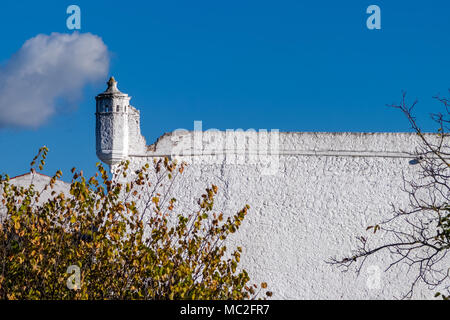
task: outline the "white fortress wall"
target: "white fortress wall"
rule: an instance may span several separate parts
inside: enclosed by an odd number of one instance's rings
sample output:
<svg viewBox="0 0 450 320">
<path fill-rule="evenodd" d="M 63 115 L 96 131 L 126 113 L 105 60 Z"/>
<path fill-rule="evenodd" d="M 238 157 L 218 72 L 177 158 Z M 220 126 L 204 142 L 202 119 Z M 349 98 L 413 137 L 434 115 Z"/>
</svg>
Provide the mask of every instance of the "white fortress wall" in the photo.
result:
<svg viewBox="0 0 450 320">
<path fill-rule="evenodd" d="M 417 135 L 410 133 L 287 133 L 274 130 L 252 130 L 202 131 L 199 121 L 194 124 L 195 131 L 178 130 L 162 136 L 154 145 L 144 148 L 145 138 L 127 139 L 130 144 L 122 149 L 109 150 L 110 144 L 101 141 L 126 141 L 122 130 L 110 129 L 110 121 L 123 121 L 111 112 L 97 114 L 97 153 L 102 160 L 113 167 L 122 160 L 131 160 L 131 169 L 136 169 L 156 158 L 167 156 L 189 164 L 172 189 L 172 196 L 177 199 L 175 212 L 179 213 L 196 210 L 199 197 L 214 183 L 220 188 L 215 203 L 216 210 L 225 214 L 234 214 L 246 205 L 250 205 L 249 213 L 241 228 L 230 240 L 230 245 L 241 245 L 244 250 L 240 264 L 249 272 L 255 284 L 266 280 L 276 299 L 346 298 L 369 299 L 401 298 L 407 292 L 416 274 L 400 266 L 383 272 L 393 259 L 388 252 L 383 252 L 368 260 L 358 278 L 354 272 L 344 273 L 326 263 L 331 257 L 348 255 L 357 245 L 356 236 L 367 235 L 366 228 L 392 216 L 391 202 L 403 208 L 408 205 L 408 195 L 401 190 L 403 183 L 402 173 L 407 177 L 417 177 L 418 166 L 411 162 L 418 140 Z M 108 82 L 108 90 L 97 97 L 97 104 L 125 95 L 117 90 L 117 82 L 113 79 Z M 434 293 L 423 286 L 417 286 L 415 298 L 431 298 Z M 129 133 L 136 132 L 135 137 L 140 137 L 139 121 L 127 121 Z M 374 238 L 380 243 L 384 240 L 377 234 Z"/>
<path fill-rule="evenodd" d="M 366 235 L 365 228 L 391 216 L 392 212 L 390 203 L 406 206 L 408 202 L 407 195 L 400 190 L 403 184 L 402 175 L 412 176 L 418 168 L 410 163 L 417 139 L 415 134 L 400 133 L 272 133 L 268 132 L 261 140 L 260 133 L 251 134 L 244 148 L 239 144 L 235 144 L 235 148 L 223 149 L 227 132 L 190 132 L 167 134 L 151 147 L 146 157 L 131 157 L 132 167 L 137 168 L 157 157 L 167 155 L 189 163 L 184 173 L 175 184 L 171 195 L 178 199 L 176 207 L 179 212 L 197 209 L 196 201 L 210 184 L 216 184 L 220 190 L 215 202 L 216 210 L 232 215 L 249 203 L 251 209 L 242 227 L 232 238 L 232 244 L 244 247 L 242 263 L 256 282 L 267 281 L 275 294 L 273 298 L 288 299 L 338 298 L 387 298 L 400 297 L 408 291 L 414 274 L 405 275 L 405 270 L 395 269 L 387 273 L 383 273 L 390 260 L 389 254 L 383 253 L 368 261 L 358 278 L 352 272 L 344 273 L 324 262 L 332 257 L 347 255 L 357 244 L 355 236 Z M 434 293 L 419 289 L 416 297 L 430 297 Z M 264 139 L 268 140 L 269 147 L 248 145 Z M 271 154 L 270 144 L 276 145 L 277 134 L 279 154 Z M 237 132 L 235 142 L 248 136 L 247 132 Z M 257 157 L 249 157 L 249 152 L 256 152 Z M 202 142 L 197 144 L 194 140 L 200 138 Z M 245 157 L 239 151 L 245 149 Z M 260 147 L 264 153 L 260 158 Z"/>
</svg>

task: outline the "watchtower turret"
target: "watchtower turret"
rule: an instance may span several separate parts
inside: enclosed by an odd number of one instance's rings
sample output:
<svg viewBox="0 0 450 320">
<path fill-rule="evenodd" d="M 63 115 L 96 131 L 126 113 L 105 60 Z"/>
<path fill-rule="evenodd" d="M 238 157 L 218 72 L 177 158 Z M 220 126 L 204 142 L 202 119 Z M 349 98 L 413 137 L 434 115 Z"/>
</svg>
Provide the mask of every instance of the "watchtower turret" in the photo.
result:
<svg viewBox="0 0 450 320">
<path fill-rule="evenodd" d="M 112 76 L 107 83 L 108 86 L 106 91 L 96 96 L 96 151 L 98 158 L 109 165 L 113 165 L 126 159 L 128 155 L 129 143 L 129 127 L 128 122 L 129 102 L 131 98 L 126 94 L 119 91 L 117 87 L 117 82 Z"/>
<path fill-rule="evenodd" d="M 146 142 L 140 131 L 140 112 L 129 104 L 131 97 L 126 94 L 119 91 L 116 80 L 112 76 L 107 83 L 108 86 L 106 91 L 96 96 L 96 153 L 100 160 L 111 166 L 133 156 L 141 156 L 146 154 Z"/>
</svg>

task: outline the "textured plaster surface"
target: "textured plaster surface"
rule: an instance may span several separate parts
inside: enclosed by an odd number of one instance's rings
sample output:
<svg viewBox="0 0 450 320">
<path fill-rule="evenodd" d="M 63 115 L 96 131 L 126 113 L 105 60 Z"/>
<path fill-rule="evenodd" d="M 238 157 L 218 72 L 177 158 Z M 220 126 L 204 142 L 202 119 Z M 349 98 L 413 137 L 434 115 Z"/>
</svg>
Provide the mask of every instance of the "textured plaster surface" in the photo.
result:
<svg viewBox="0 0 450 320">
<path fill-rule="evenodd" d="M 196 210 L 198 199 L 211 184 L 217 185 L 220 190 L 215 202 L 216 211 L 226 214 L 234 214 L 248 204 L 251 209 L 241 228 L 230 240 L 229 246 L 243 246 L 244 252 L 240 261 L 255 283 L 267 281 L 275 299 L 383 299 L 400 298 L 407 293 L 416 274 L 402 266 L 383 272 L 393 260 L 388 252 L 382 252 L 367 261 L 359 276 L 350 271 L 345 273 L 326 263 L 331 257 L 348 255 L 357 245 L 356 236 L 368 235 L 365 228 L 392 216 L 391 203 L 403 208 L 408 204 L 407 195 L 400 190 L 403 185 L 402 174 L 407 178 L 417 176 L 417 166 L 410 164 L 418 141 L 416 135 L 408 133 L 290 133 L 243 131 L 223 132 L 210 130 L 189 132 L 182 130 L 164 135 L 153 145 L 144 148 L 145 139 L 140 136 L 139 115 L 133 114 L 133 120 L 125 121 L 119 117 L 106 117 L 127 126 L 127 132 L 133 133 L 129 139 L 119 131 L 109 130 L 116 124 L 101 120 L 99 113 L 96 120 L 106 125 L 97 127 L 97 151 L 99 155 L 108 154 L 102 148 L 109 145 L 122 146 L 123 150 L 115 150 L 118 156 L 115 160 L 131 160 L 131 169 L 136 169 L 158 157 L 167 156 L 189 163 L 184 173 L 173 186 L 172 195 L 177 199 L 175 211 L 179 213 Z M 414 298 L 430 298 L 435 293 L 422 286 L 417 286 Z M 373 244 L 382 243 L 382 237 L 375 234 Z M 128 139 L 130 145 L 126 146 L 113 141 L 123 142 Z"/>
<path fill-rule="evenodd" d="M 404 208 L 408 203 L 407 195 L 400 190 L 403 184 L 402 175 L 413 178 L 418 167 L 410 164 L 417 139 L 416 135 L 404 133 L 279 133 L 279 149 L 281 154 L 270 159 L 277 162 L 275 172 L 263 174 L 259 162 L 234 164 L 227 163 L 230 153 L 223 157 L 212 157 L 209 151 L 204 155 L 196 149 L 193 157 L 186 156 L 177 158 L 190 162 L 184 173 L 174 185 L 172 195 L 178 200 L 176 210 L 180 212 L 194 211 L 197 207 L 196 201 L 210 184 L 216 184 L 220 190 L 215 202 L 216 211 L 233 214 L 248 204 L 252 207 L 240 230 L 233 237 L 229 246 L 243 246 L 242 265 L 256 282 L 267 281 L 277 299 L 381 299 L 400 298 L 408 291 L 415 274 L 401 267 L 384 272 L 393 258 L 386 251 L 368 260 L 358 276 L 353 272 L 345 273 L 326 263 L 331 257 L 348 255 L 357 245 L 356 236 L 371 236 L 365 230 L 367 226 L 375 224 L 392 215 L 391 203 Z M 148 154 L 168 155 L 179 146 L 179 139 L 168 133 L 160 139 Z M 417 286 L 414 298 L 429 298 L 434 295 L 424 287 Z M 149 157 L 131 157 L 132 167 L 137 168 L 153 159 Z M 381 243 L 383 239 L 373 235 L 373 244 Z M 212 140 L 205 134 L 205 141 Z M 200 150 L 211 149 L 209 145 Z M 184 133 L 189 136 L 195 133 Z"/>
<path fill-rule="evenodd" d="M 36 173 L 29 173 L 11 178 L 9 182 L 12 185 L 19 187 L 29 188 L 32 183 L 36 191 L 40 192 L 41 195 L 38 204 L 40 204 L 53 197 L 51 193 L 54 191 L 57 194 L 63 193 L 68 196 L 70 193 L 70 184 L 59 180 L 55 182 L 53 189 L 49 187 L 45 190 L 44 190 L 46 186 L 50 184 L 51 177 L 43 175 Z M 3 206 L 0 206 L 0 216 L 2 219 L 5 215 L 7 209 Z M 0 198 L 1 200 L 1 193 Z"/>
</svg>

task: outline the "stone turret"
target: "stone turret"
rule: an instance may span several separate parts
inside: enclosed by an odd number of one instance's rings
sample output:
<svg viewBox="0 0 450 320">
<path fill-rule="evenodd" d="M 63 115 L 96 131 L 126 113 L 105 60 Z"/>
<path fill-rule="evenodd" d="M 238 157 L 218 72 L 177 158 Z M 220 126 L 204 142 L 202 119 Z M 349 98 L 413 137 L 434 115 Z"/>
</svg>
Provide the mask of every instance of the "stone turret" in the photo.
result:
<svg viewBox="0 0 450 320">
<path fill-rule="evenodd" d="M 96 96 L 96 153 L 100 160 L 111 166 L 125 160 L 130 156 L 137 155 L 145 153 L 146 143 L 140 132 L 140 112 L 129 104 L 131 97 L 126 94 L 119 91 L 116 80 L 112 76 L 107 83 L 108 86 L 106 91 Z"/>
</svg>

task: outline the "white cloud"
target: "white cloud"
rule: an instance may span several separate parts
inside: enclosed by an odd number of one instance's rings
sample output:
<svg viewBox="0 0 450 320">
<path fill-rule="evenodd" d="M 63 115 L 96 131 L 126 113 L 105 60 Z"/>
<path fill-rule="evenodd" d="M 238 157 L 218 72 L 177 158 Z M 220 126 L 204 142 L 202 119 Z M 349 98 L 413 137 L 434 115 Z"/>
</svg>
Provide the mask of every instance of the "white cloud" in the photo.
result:
<svg viewBox="0 0 450 320">
<path fill-rule="evenodd" d="M 106 46 L 100 37 L 87 33 L 81 34 L 76 32 L 71 34 L 65 34 L 53 33 L 49 35 L 40 34 L 26 41 L 22 47 L 0 69 L 0 127 L 38 127 L 45 123 L 57 110 L 56 103 L 61 100 L 73 102 L 81 97 L 83 88 L 86 84 L 93 83 L 106 77 L 109 69 L 109 54 Z"/>
</svg>

